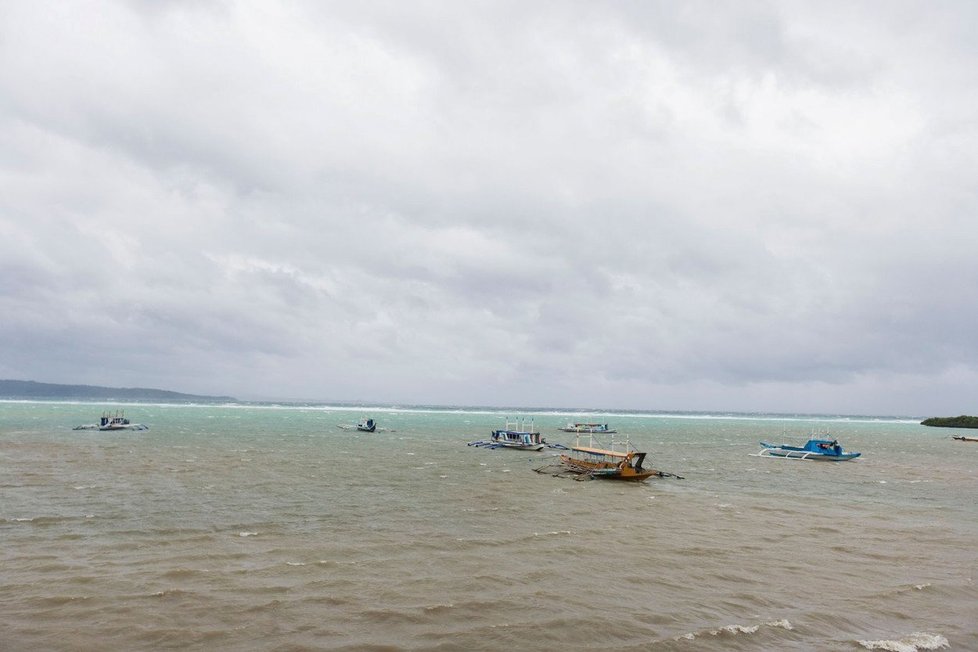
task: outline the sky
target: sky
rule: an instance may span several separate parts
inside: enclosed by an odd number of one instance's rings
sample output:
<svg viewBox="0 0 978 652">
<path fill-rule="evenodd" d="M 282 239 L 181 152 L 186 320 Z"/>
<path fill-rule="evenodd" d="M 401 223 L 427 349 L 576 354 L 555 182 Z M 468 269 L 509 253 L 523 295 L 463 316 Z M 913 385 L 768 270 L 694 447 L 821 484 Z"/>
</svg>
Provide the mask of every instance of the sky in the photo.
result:
<svg viewBox="0 0 978 652">
<path fill-rule="evenodd" d="M 978 4 L 971 2 L 556 1 L 173 2 L 0 2 L 0 378 L 229 395 L 242 399 L 348 401 L 419 404 L 929 416 L 978 413 Z"/>
</svg>

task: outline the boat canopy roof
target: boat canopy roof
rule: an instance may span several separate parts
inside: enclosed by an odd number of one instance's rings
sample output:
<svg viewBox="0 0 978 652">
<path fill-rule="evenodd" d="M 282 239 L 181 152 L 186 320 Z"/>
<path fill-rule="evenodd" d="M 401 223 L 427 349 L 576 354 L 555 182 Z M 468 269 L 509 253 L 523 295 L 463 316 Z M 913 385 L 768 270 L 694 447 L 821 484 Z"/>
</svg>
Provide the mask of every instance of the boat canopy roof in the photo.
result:
<svg viewBox="0 0 978 652">
<path fill-rule="evenodd" d="M 609 456 L 609 457 L 624 458 L 628 457 L 629 453 L 588 447 L 574 446 L 572 450 L 589 454 Z"/>
</svg>

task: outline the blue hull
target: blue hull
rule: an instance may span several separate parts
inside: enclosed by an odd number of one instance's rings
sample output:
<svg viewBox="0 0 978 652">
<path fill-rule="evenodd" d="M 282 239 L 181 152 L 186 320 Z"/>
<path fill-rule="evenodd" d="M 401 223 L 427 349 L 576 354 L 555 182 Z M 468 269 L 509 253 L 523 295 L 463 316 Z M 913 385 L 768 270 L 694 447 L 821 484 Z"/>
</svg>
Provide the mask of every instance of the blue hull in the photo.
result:
<svg viewBox="0 0 978 652">
<path fill-rule="evenodd" d="M 763 449 L 758 455 L 765 457 L 778 457 L 792 459 L 838 462 L 851 460 L 859 457 L 862 453 L 856 452 L 844 452 L 836 442 L 825 440 L 811 440 L 803 447 L 771 444 L 764 442 L 760 442 Z"/>
</svg>

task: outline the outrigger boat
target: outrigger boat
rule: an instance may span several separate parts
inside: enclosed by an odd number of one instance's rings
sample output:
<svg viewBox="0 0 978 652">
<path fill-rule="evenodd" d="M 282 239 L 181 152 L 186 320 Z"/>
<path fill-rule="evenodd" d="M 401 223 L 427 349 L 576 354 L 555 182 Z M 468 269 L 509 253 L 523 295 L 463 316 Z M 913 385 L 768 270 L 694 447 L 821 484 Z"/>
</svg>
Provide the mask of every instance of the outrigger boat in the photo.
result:
<svg viewBox="0 0 978 652">
<path fill-rule="evenodd" d="M 492 431 L 490 440 L 475 441 L 468 444 L 470 446 L 483 447 L 492 449 L 499 448 L 505 448 L 519 450 L 539 451 L 548 446 L 547 442 L 543 439 L 539 431 L 534 430 L 533 421 L 529 420 L 529 427 L 526 421 L 520 419 L 514 422 L 506 421 L 505 428 Z"/>
<path fill-rule="evenodd" d="M 592 433 L 609 434 L 616 433 L 617 431 L 609 428 L 608 424 L 592 423 L 569 423 L 564 427 L 558 429 L 564 432 L 577 433 Z"/>
<path fill-rule="evenodd" d="M 356 428 L 358 431 L 374 433 L 377 426 L 375 421 L 371 418 L 362 418 L 357 424 Z"/>
<path fill-rule="evenodd" d="M 951 436 L 954 440 L 974 442 L 978 442 L 978 437 L 968 436 Z"/>
<path fill-rule="evenodd" d="M 549 473 L 556 476 L 570 476 L 580 480 L 588 480 L 593 478 L 641 482 L 652 476 L 682 478 L 673 474 L 644 468 L 643 464 L 647 454 L 632 449 L 627 439 L 622 442 L 616 442 L 613 436 L 608 449 L 595 447 L 593 433 L 586 433 L 589 437 L 584 445 L 579 434 L 574 445 L 569 448 L 569 453 L 560 455 L 559 464 L 550 464 L 533 470 L 542 473 Z"/>
<path fill-rule="evenodd" d="M 762 457 L 776 457 L 794 459 L 824 461 L 845 461 L 854 459 L 860 456 L 860 452 L 845 452 L 836 440 L 822 439 L 813 438 L 808 440 L 804 447 L 772 444 L 761 441 L 762 450 L 755 455 Z"/>
<path fill-rule="evenodd" d="M 73 430 L 97 430 L 102 431 L 131 430 L 140 431 L 149 429 L 149 427 L 143 424 L 133 424 L 125 415 L 124 411 L 120 412 L 116 411 L 115 415 L 111 415 L 107 412 L 103 412 L 98 424 L 87 424 L 74 427 Z"/>
<path fill-rule="evenodd" d="M 658 473 L 653 470 L 647 470 L 642 467 L 646 454 L 632 451 L 625 453 L 601 449 L 574 446 L 571 449 L 574 454 L 564 454 L 560 455 L 562 464 L 582 474 L 596 478 L 632 481 L 642 481 Z"/>
</svg>

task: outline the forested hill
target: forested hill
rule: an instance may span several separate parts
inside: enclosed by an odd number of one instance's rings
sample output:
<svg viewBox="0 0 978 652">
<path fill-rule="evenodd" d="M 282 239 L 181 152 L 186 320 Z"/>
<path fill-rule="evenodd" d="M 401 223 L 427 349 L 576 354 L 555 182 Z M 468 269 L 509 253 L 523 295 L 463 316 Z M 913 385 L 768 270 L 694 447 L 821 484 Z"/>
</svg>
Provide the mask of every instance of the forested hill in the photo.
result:
<svg viewBox="0 0 978 652">
<path fill-rule="evenodd" d="M 37 399 L 122 400 L 142 400 L 188 402 L 232 402 L 237 399 L 227 396 L 211 396 L 187 394 L 165 390 L 145 388 L 118 388 L 84 385 L 67 385 L 15 380 L 0 380 L 0 398 L 11 399 Z"/>
</svg>

